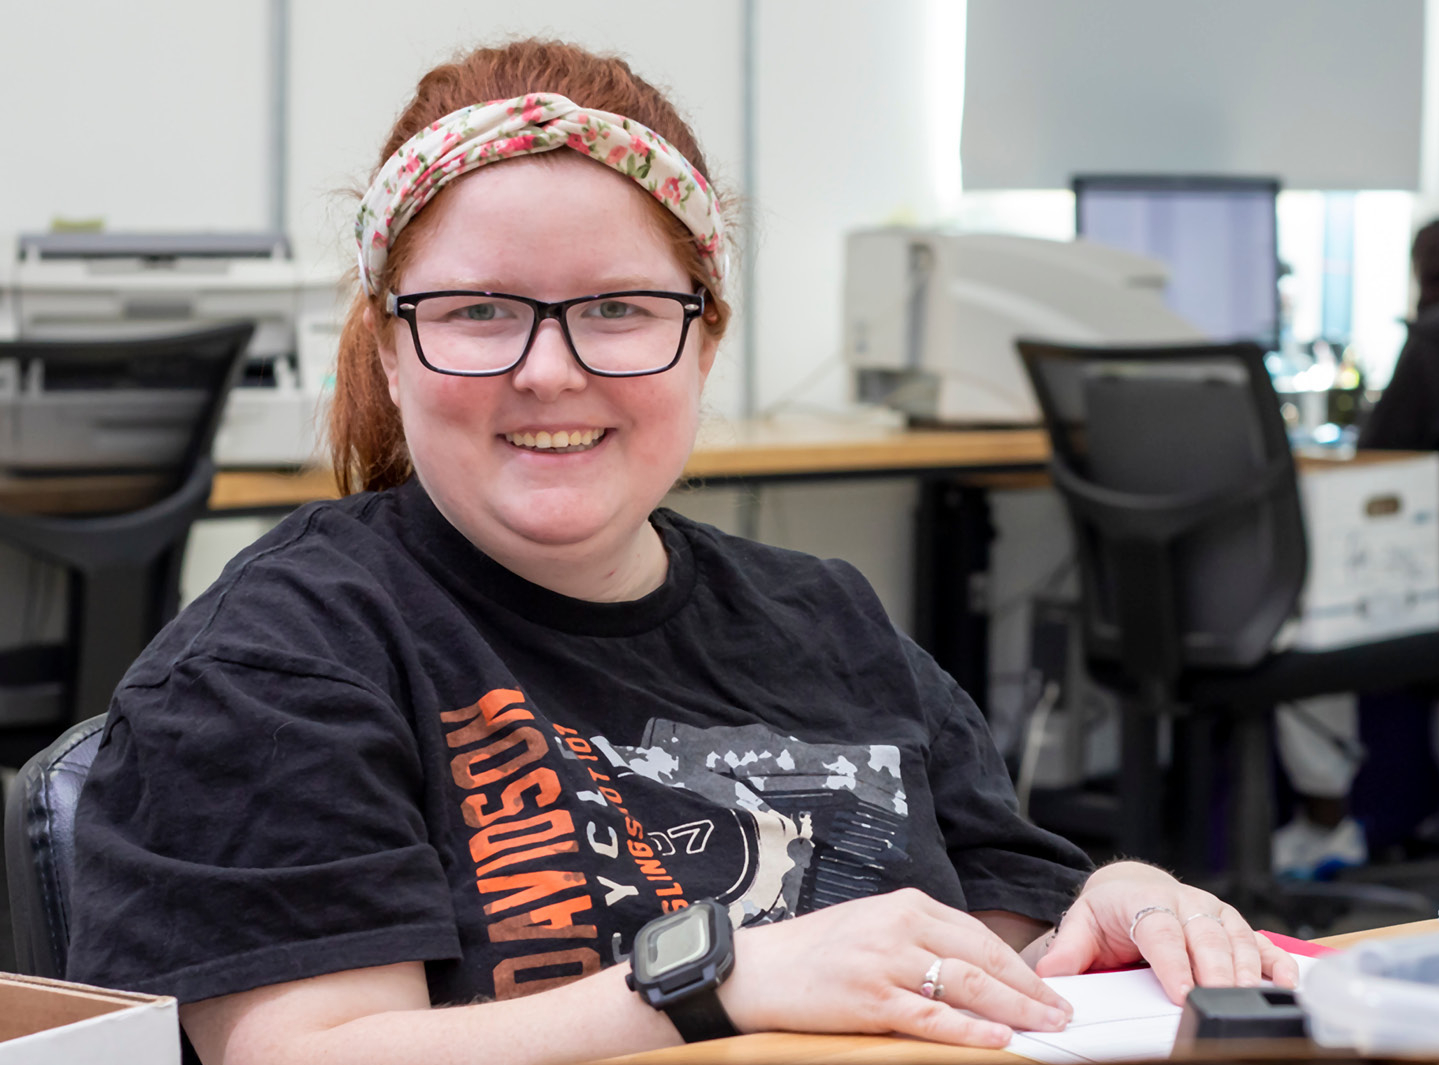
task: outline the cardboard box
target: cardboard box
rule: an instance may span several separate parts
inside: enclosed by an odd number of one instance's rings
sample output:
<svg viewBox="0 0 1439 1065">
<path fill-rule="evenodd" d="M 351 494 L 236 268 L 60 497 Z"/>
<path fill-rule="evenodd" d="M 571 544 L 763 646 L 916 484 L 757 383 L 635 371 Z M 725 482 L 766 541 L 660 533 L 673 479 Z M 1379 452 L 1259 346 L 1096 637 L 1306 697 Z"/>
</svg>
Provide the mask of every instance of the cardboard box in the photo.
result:
<svg viewBox="0 0 1439 1065">
<path fill-rule="evenodd" d="M 178 1065 L 181 1059 L 177 1005 L 175 998 L 109 990 L 43 978 L 0 973 L 0 1065 L 89 1065 Z"/>
<path fill-rule="evenodd" d="M 1320 651 L 1439 629 L 1439 455 L 1396 452 L 1365 452 L 1346 462 L 1305 461 L 1301 464 L 1299 482 L 1309 549 L 1308 576 L 1300 599 L 1301 613 L 1286 645 L 1296 650 Z"/>
</svg>

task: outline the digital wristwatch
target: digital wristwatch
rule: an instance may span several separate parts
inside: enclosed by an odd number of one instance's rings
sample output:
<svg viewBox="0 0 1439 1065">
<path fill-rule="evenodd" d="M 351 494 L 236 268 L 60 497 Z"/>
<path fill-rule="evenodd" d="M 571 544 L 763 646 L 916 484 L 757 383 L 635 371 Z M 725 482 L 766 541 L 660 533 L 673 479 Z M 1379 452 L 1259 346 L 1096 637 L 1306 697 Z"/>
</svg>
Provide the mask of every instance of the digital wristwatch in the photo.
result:
<svg viewBox="0 0 1439 1065">
<path fill-rule="evenodd" d="M 710 898 L 647 922 L 636 935 L 631 956 L 631 971 L 626 977 L 627 984 L 655 1009 L 664 1011 L 687 1043 L 739 1035 L 718 998 L 717 989 L 734 969 L 733 936 L 726 909 Z"/>
</svg>

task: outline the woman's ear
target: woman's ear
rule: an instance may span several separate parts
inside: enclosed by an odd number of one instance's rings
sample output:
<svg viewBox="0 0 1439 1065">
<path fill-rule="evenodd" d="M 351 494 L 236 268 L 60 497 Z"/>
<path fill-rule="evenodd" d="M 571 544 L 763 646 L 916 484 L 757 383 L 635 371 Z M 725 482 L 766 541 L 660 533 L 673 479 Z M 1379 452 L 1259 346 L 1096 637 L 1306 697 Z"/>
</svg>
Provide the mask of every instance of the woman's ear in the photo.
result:
<svg viewBox="0 0 1439 1065">
<path fill-rule="evenodd" d="M 399 404 L 398 356 L 393 343 L 393 334 L 390 329 L 379 327 L 373 305 L 366 305 L 363 317 L 364 324 L 374 337 L 382 368 L 386 378 L 389 395 L 398 408 Z"/>
</svg>

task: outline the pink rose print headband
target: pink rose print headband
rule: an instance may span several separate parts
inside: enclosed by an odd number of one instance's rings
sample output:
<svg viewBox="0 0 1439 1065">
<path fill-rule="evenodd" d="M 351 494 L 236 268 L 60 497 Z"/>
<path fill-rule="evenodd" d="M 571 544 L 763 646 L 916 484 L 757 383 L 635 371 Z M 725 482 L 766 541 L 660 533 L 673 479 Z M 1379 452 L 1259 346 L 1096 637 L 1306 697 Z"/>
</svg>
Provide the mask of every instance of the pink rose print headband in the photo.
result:
<svg viewBox="0 0 1439 1065">
<path fill-rule="evenodd" d="M 479 166 L 509 158 L 570 147 L 630 177 L 672 212 L 692 232 L 714 283 L 723 282 L 726 263 L 720 252 L 723 228 L 717 198 L 705 178 L 664 138 L 638 122 L 611 113 L 582 108 L 563 96 L 542 93 L 465 107 L 434 122 L 408 140 L 386 162 L 361 201 L 356 221 L 360 280 L 368 294 L 375 295 L 375 280 L 383 269 L 391 241 L 444 185 Z"/>
</svg>

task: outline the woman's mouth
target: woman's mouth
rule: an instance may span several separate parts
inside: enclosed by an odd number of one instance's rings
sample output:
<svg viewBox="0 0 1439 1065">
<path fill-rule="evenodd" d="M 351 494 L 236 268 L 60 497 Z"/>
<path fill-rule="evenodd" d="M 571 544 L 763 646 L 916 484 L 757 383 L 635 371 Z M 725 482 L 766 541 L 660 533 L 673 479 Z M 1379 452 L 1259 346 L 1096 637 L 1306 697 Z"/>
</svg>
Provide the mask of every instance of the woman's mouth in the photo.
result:
<svg viewBox="0 0 1439 1065">
<path fill-rule="evenodd" d="M 605 429 L 566 430 L 551 432 L 545 431 L 503 434 L 505 439 L 511 444 L 526 450 L 553 453 L 572 453 L 586 451 L 597 445 L 606 433 Z"/>
</svg>

